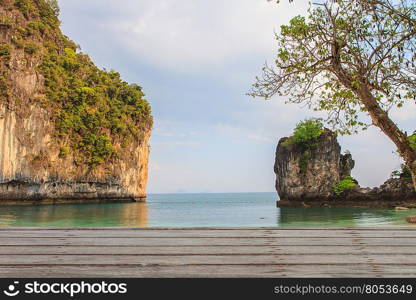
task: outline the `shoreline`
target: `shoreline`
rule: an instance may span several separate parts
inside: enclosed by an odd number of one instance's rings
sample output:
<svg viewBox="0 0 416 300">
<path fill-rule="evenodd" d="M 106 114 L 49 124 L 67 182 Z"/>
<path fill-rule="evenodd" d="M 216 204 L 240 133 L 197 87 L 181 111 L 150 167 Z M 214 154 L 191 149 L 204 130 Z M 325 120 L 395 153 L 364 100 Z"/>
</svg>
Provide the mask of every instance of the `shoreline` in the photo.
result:
<svg viewBox="0 0 416 300">
<path fill-rule="evenodd" d="M 146 199 L 146 194 L 136 194 L 126 189 L 120 184 L 109 182 L 93 182 L 95 181 L 75 182 L 52 181 L 42 182 L 33 182 L 22 180 L 14 180 L 0 183 L 0 206 L 11 205 L 22 205 L 61 204 L 84 204 L 89 203 L 144 202 Z"/>
<path fill-rule="evenodd" d="M 54 198 L 32 199 L 0 199 L 0 206 L 32 206 L 43 205 L 66 204 L 94 204 L 117 203 L 127 203 L 142 202 L 146 202 L 147 196 L 141 197 L 134 197 L 116 198 L 118 197 L 110 198 Z"/>
<path fill-rule="evenodd" d="M 389 200 L 365 200 L 367 201 L 357 200 L 353 201 L 349 200 L 309 200 L 302 201 L 298 200 L 280 200 L 276 201 L 276 207 L 282 207 L 315 208 L 356 208 L 393 209 L 397 207 L 402 207 L 410 209 L 416 208 L 416 199 L 412 200 L 399 200 L 395 201 Z"/>
</svg>

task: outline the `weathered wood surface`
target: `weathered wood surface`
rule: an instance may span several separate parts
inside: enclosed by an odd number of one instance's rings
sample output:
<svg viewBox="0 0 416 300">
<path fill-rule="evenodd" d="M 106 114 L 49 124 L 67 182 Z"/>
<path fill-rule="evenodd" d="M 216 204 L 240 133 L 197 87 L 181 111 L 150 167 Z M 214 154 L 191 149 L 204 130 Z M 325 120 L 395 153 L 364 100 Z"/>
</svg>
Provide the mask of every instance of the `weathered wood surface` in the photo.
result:
<svg viewBox="0 0 416 300">
<path fill-rule="evenodd" d="M 6 228 L 0 228 L 0 277 L 251 277 L 416 277 L 416 226 L 385 228 Z"/>
</svg>

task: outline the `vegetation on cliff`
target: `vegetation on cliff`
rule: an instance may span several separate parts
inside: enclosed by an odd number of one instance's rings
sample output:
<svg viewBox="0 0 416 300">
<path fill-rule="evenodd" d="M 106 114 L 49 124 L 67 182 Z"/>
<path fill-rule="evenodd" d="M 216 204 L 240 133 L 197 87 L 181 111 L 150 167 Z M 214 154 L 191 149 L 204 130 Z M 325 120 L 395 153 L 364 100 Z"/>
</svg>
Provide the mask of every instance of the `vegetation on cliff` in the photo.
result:
<svg viewBox="0 0 416 300">
<path fill-rule="evenodd" d="M 121 79 L 120 74 L 114 71 L 108 71 L 97 68 L 88 56 L 80 52 L 78 46 L 59 30 L 60 23 L 58 18 L 59 8 L 54 0 L 0 0 L 1 7 L 10 13 L 0 17 L 0 30 L 8 37 L 0 42 L 0 101 L 17 107 L 22 99 L 13 93 L 14 82 L 11 75 L 13 67 L 10 61 L 14 53 L 23 53 L 28 66 L 35 64 L 43 83 L 41 90 L 28 100 L 43 107 L 51 113 L 55 127 L 54 137 L 60 148 L 59 158 L 63 159 L 71 153 L 75 164 L 87 165 L 91 168 L 117 158 L 118 154 L 130 144 L 132 140 L 140 140 L 143 134 L 152 127 L 151 107 L 145 99 L 141 87 L 135 84 L 128 84 Z"/>
<path fill-rule="evenodd" d="M 416 130 L 412 135 L 408 137 L 408 139 L 412 148 L 416 149 Z"/>
<path fill-rule="evenodd" d="M 412 179 L 411 173 L 408 167 L 404 164 L 402 164 L 399 170 L 396 170 L 391 173 L 391 178 L 404 180 L 405 181 L 411 181 Z"/>
<path fill-rule="evenodd" d="M 324 130 L 322 122 L 320 119 L 312 118 L 311 119 L 307 119 L 298 123 L 295 128 L 291 137 L 290 137 L 285 141 L 285 145 L 288 146 L 292 144 L 302 145 L 305 148 L 311 148 L 316 147 L 318 139 Z"/>
<path fill-rule="evenodd" d="M 295 146 L 300 148 L 302 154 L 299 161 L 299 168 L 302 174 L 306 173 L 306 169 L 308 164 L 311 157 L 311 150 L 317 147 L 318 141 L 319 138 L 324 131 L 323 125 L 321 119 L 312 118 L 311 119 L 307 119 L 298 123 L 295 128 L 292 135 L 283 142 L 282 146 L 287 147 Z"/>
<path fill-rule="evenodd" d="M 401 181 L 412 181 L 412 174 L 410 169 L 406 164 L 402 164 L 399 170 L 396 170 L 391 173 L 391 178 L 403 180 Z M 416 133 L 415 131 L 412 135 L 408 136 L 408 139 L 412 148 L 416 149 Z"/>
<path fill-rule="evenodd" d="M 356 180 L 350 176 L 346 176 L 335 184 L 333 186 L 333 191 L 336 195 L 340 195 L 354 187 L 358 185 Z"/>
</svg>

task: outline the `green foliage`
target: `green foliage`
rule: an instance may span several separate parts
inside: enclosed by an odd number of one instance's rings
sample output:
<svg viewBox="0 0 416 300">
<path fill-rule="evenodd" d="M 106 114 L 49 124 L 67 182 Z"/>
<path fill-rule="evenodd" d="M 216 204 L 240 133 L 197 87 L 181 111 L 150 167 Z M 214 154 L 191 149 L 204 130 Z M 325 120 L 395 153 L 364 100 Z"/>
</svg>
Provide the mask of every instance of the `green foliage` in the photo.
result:
<svg viewBox="0 0 416 300">
<path fill-rule="evenodd" d="M 113 71 L 108 72 L 100 70 L 92 63 L 88 56 L 81 53 L 76 53 L 76 48 L 63 48 L 63 55 L 54 45 L 46 45 L 47 52 L 44 56 L 42 64 L 40 69 L 45 79 L 46 94 L 48 101 L 44 105 L 55 108 L 56 122 L 56 132 L 57 136 L 69 141 L 69 145 L 81 164 L 85 163 L 93 167 L 115 157 L 116 151 L 113 145 L 117 136 L 121 140 L 129 140 L 140 139 L 145 128 L 151 126 L 152 121 L 150 105 L 144 98 L 144 94 L 139 86 L 122 81 L 119 74 Z M 64 43 L 71 46 L 71 42 Z M 128 139 L 131 135 L 134 139 Z"/>
<path fill-rule="evenodd" d="M 54 29 L 57 26 L 59 26 L 59 21 L 57 17 L 59 14 L 59 8 L 58 4 L 56 0 L 15 0 L 14 6 L 21 11 L 26 18 L 28 18 L 32 16 L 36 17 L 40 17 L 42 24 L 49 27 L 50 29 Z"/>
<path fill-rule="evenodd" d="M 294 131 L 293 136 L 293 142 L 300 144 L 307 145 L 310 147 L 314 147 L 319 137 L 323 131 L 323 125 L 320 119 L 308 119 L 297 124 Z"/>
<path fill-rule="evenodd" d="M 27 43 L 24 47 L 25 54 L 26 53 L 30 55 L 34 55 L 33 54 L 37 53 L 38 49 L 39 51 L 39 46 L 33 43 Z"/>
<path fill-rule="evenodd" d="M 409 135 L 408 139 L 412 148 L 415 149 L 416 149 L 416 132 L 415 132 L 410 136 Z"/>
<path fill-rule="evenodd" d="M 318 139 L 324 130 L 322 122 L 320 119 L 313 118 L 307 119 L 298 123 L 295 128 L 293 134 L 290 138 L 286 140 L 284 146 L 289 146 L 295 144 L 302 146 L 305 149 L 311 149 L 316 147 Z"/>
<path fill-rule="evenodd" d="M 282 26 L 276 37 L 278 50 L 273 65 L 266 65 L 263 69 L 262 76 L 258 77 L 249 95 L 267 98 L 268 99 L 275 95 L 285 96 L 289 103 L 303 103 L 315 110 L 328 112 L 328 122 L 342 134 L 352 134 L 369 127 L 368 122 L 363 118 L 373 106 L 367 103 L 376 103 L 386 113 L 391 106 L 401 107 L 407 102 L 413 102 L 416 98 L 416 72 L 415 74 L 416 47 L 416 1 L 360 0 L 323 0 L 321 1 L 311 1 L 307 16 L 296 16 L 287 24 Z M 362 91 L 363 87 L 366 91 L 365 97 L 370 98 L 365 101 Z"/>
<path fill-rule="evenodd" d="M 281 35 L 286 36 L 307 37 L 308 33 L 308 32 L 311 28 L 312 25 L 306 23 L 305 17 L 299 16 L 297 16 L 290 20 L 290 21 L 289 25 L 282 25 L 281 28 Z M 287 53 L 287 58 L 289 58 L 289 53 Z"/>
<path fill-rule="evenodd" d="M 7 77 L 7 73 L 4 71 L 0 73 L 0 100 L 8 100 L 9 98 L 8 84 L 6 83 L 8 82 Z"/>
<path fill-rule="evenodd" d="M 59 158 L 66 158 L 67 156 L 70 152 L 70 148 L 67 146 L 62 146 L 60 149 L 59 156 L 58 154 Z"/>
<path fill-rule="evenodd" d="M 12 37 L 11 40 L 14 46 L 18 49 L 23 49 L 25 44 L 23 38 L 20 36 L 16 35 Z"/>
<path fill-rule="evenodd" d="M 410 181 L 412 180 L 412 176 L 409 167 L 404 164 L 402 164 L 399 170 L 396 170 L 391 173 L 391 178 L 399 178 L 406 181 Z"/>
<path fill-rule="evenodd" d="M 301 174 L 305 174 L 307 169 L 308 164 L 311 158 L 311 150 L 316 148 L 319 138 L 324 130 L 322 122 L 320 119 L 313 118 L 307 119 L 298 123 L 295 128 L 292 136 L 283 142 L 282 146 L 286 147 L 290 147 L 295 145 L 299 147 L 302 152 L 301 156 L 299 160 L 299 167 Z"/>
<path fill-rule="evenodd" d="M 9 61 L 10 59 L 10 45 L 8 44 L 4 44 L 0 45 L 0 57 L 6 61 Z"/>
<path fill-rule="evenodd" d="M 19 26 L 17 26 L 16 29 L 16 33 L 19 37 L 20 38 L 25 39 L 31 35 L 31 33 L 33 33 L 29 28 L 29 30 L 26 28 Z"/>
<path fill-rule="evenodd" d="M 311 154 L 310 150 L 306 150 L 302 152 L 299 162 L 299 167 L 301 175 L 302 174 L 306 174 L 307 168 L 308 165 L 311 158 Z"/>
<path fill-rule="evenodd" d="M 12 49 L 0 45 L 0 58 L 6 57 L 10 51 L 20 47 L 26 54 L 31 56 L 35 55 L 42 60 L 37 69 L 43 75 L 44 83 L 43 96 L 30 101 L 36 101 L 51 113 L 55 127 L 54 139 L 60 148 L 59 157 L 64 160 L 70 153 L 76 164 L 89 166 L 90 169 L 115 159 L 134 141 L 140 141 L 143 137 L 144 132 L 152 127 L 151 107 L 145 99 L 141 87 L 135 84 L 129 84 L 122 80 L 119 73 L 112 71 L 101 70 L 95 66 L 88 56 L 79 52 L 76 44 L 60 32 L 58 19 L 59 9 L 57 0 L 16 0 L 12 6 L 21 11 L 25 18 L 24 22 L 13 23 Z M 0 75 L 0 98 L 7 98 L 7 74 Z"/>
<path fill-rule="evenodd" d="M 5 15 L 1 17 L 0 22 L 0 26 L 4 28 L 10 28 L 12 27 L 13 19 L 6 15 Z M 2 5 L 1 2 L 0 5 Z"/>
<path fill-rule="evenodd" d="M 60 23 L 57 17 L 58 17 L 59 13 L 59 7 L 56 1 L 57 0 L 46 0 L 48 1 L 40 0 L 31 0 L 33 1 L 37 4 L 38 10 L 38 14 L 41 20 L 42 24 L 52 29 L 52 30 L 57 28 L 60 24 Z"/>
<path fill-rule="evenodd" d="M 49 5 L 53 11 L 56 17 L 57 16 L 58 18 L 60 11 L 60 10 L 57 0 L 46 0 L 46 1 Z"/>
<path fill-rule="evenodd" d="M 45 25 L 41 22 L 37 22 L 31 21 L 33 22 L 29 22 L 27 25 L 26 31 L 31 35 L 36 32 L 40 32 L 42 35 L 45 31 Z"/>
<path fill-rule="evenodd" d="M 340 195 L 344 193 L 346 191 L 356 186 L 357 186 L 357 181 L 353 178 L 351 176 L 347 176 L 335 184 L 333 186 L 333 191 L 336 195 Z"/>
<path fill-rule="evenodd" d="M 93 167 L 103 163 L 108 159 L 114 154 L 115 154 L 115 150 L 111 142 L 111 138 L 107 136 L 103 135 L 97 135 L 89 132 L 86 136 L 85 135 L 79 144 L 80 151 L 85 151 L 87 154 L 86 160 L 87 164 Z"/>
<path fill-rule="evenodd" d="M 31 0 L 16 0 L 14 5 L 15 5 L 16 9 L 17 8 L 23 13 L 25 17 L 29 17 L 29 15 L 32 9 L 33 9 L 32 2 Z"/>
</svg>

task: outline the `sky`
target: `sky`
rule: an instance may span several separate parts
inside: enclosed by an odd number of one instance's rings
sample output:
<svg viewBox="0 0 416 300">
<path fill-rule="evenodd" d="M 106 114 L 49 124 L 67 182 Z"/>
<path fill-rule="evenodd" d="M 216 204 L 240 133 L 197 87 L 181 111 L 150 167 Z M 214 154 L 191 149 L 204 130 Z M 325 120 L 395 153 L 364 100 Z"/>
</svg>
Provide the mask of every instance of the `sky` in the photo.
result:
<svg viewBox="0 0 416 300">
<path fill-rule="evenodd" d="M 284 2 L 278 4 L 264 0 L 60 0 L 62 31 L 78 44 L 83 52 L 87 53 L 100 68 L 113 69 L 119 72 L 124 80 L 141 85 L 151 106 L 154 122 L 150 147 L 148 193 L 209 192 L 274 192 L 275 175 L 273 169 L 276 144 L 281 137 L 290 135 L 296 123 L 306 118 L 318 116 L 306 108 L 295 104 L 285 104 L 285 98 L 276 97 L 268 101 L 252 98 L 246 95 L 265 62 L 272 62 L 277 50 L 274 34 L 293 17 L 306 12 L 306 1 Z M 357 163 L 352 175 L 357 178 L 361 186 L 376 186 L 384 182 L 401 163 L 394 146 L 376 127 L 358 135 L 338 137 L 343 150 L 349 150 Z M 415 122 L 414 106 L 391 112 L 392 117 L 403 128 L 411 132 Z"/>
</svg>

